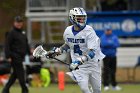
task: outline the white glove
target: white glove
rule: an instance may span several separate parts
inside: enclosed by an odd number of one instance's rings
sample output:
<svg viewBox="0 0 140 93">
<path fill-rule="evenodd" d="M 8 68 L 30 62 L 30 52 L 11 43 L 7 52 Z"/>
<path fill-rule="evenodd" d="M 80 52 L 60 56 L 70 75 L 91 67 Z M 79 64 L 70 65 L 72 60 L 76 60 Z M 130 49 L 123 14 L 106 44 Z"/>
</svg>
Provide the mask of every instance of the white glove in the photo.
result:
<svg viewBox="0 0 140 93">
<path fill-rule="evenodd" d="M 80 61 L 75 61 L 70 64 L 70 69 L 73 70 L 77 69 L 78 67 L 81 63 Z"/>
<path fill-rule="evenodd" d="M 60 48 L 58 48 L 54 47 L 52 50 L 48 51 L 46 57 L 49 58 L 54 58 L 56 56 L 60 55 L 61 51 L 60 53 Z"/>
<path fill-rule="evenodd" d="M 87 56 L 79 56 L 81 57 L 77 57 L 77 60 L 81 62 L 82 65 L 85 61 L 89 60 L 88 59 Z"/>
</svg>

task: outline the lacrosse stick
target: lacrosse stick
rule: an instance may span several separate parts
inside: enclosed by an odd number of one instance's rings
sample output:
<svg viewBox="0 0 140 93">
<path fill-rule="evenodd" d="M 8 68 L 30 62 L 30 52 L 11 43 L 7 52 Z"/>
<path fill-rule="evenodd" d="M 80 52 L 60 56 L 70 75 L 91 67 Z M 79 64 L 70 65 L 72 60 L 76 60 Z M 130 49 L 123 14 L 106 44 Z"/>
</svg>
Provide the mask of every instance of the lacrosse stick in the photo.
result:
<svg viewBox="0 0 140 93">
<path fill-rule="evenodd" d="M 57 61 L 62 63 L 66 65 L 70 65 L 70 64 L 58 59 L 54 57 L 53 59 L 57 60 Z"/>
<path fill-rule="evenodd" d="M 50 53 L 54 53 L 54 51 L 50 51 L 48 52 L 45 50 L 43 48 L 40 44 L 33 52 L 33 56 L 36 57 L 44 57 L 49 58 L 47 57 Z M 64 64 L 69 65 L 70 65 L 70 64 L 58 59 L 59 58 L 52 57 L 52 59 L 54 59 Z"/>
<path fill-rule="evenodd" d="M 39 57 L 45 57 L 47 53 L 47 51 L 43 49 L 44 48 L 40 45 L 37 47 L 36 48 L 33 52 L 33 56 L 38 58 Z"/>
</svg>

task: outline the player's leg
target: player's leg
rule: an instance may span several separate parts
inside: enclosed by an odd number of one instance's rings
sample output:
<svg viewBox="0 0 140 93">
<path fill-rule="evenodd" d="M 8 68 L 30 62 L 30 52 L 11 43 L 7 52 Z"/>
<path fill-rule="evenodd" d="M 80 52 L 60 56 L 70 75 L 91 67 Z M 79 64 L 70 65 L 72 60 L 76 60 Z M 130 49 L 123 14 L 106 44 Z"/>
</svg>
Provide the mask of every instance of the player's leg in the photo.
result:
<svg viewBox="0 0 140 93">
<path fill-rule="evenodd" d="M 85 93 L 91 93 L 91 92 L 88 85 L 88 81 L 81 81 L 77 83 L 79 84 L 77 85 L 79 85 L 82 92 Z"/>
<path fill-rule="evenodd" d="M 91 85 L 94 92 L 95 93 L 101 93 L 101 68 L 100 63 L 96 63 L 99 64 L 95 66 L 94 69 L 94 71 L 93 69 L 89 77 L 89 81 Z"/>
<path fill-rule="evenodd" d="M 81 91 L 84 93 L 91 93 L 91 92 L 88 86 L 89 80 L 89 76 L 87 72 L 84 71 L 88 71 L 86 69 L 82 71 L 81 70 L 77 70 L 67 73 L 73 80 L 77 82 L 80 87 Z"/>
</svg>

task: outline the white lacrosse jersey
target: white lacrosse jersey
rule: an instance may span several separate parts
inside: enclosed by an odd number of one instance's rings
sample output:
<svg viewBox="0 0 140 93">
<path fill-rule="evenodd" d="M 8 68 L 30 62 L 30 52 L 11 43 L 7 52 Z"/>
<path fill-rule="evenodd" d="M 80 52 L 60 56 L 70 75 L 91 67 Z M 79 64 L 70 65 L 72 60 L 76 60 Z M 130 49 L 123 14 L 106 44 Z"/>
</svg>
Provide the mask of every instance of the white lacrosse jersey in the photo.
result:
<svg viewBox="0 0 140 93">
<path fill-rule="evenodd" d="M 70 47 L 70 50 L 72 61 L 78 60 L 77 59 L 76 60 L 77 56 L 81 56 L 87 54 L 90 49 L 93 49 L 95 51 L 95 55 L 93 59 L 89 60 L 91 63 L 91 61 L 98 62 L 98 61 L 103 59 L 106 56 L 101 52 L 100 45 L 100 40 L 98 36 L 97 36 L 95 32 L 91 26 L 87 25 L 86 26 L 83 30 L 80 31 L 76 34 L 74 34 L 74 26 L 72 25 L 73 26 L 69 26 L 66 28 L 64 33 L 63 36 L 64 39 L 66 44 Z"/>
</svg>

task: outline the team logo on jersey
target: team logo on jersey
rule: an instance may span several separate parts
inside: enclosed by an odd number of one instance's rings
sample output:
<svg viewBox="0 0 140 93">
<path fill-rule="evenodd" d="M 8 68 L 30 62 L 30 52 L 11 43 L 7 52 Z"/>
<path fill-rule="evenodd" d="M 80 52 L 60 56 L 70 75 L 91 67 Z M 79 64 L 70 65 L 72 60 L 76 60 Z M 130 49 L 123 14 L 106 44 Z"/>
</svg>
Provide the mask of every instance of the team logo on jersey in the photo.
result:
<svg viewBox="0 0 140 93">
<path fill-rule="evenodd" d="M 67 41 L 73 43 L 85 43 L 85 39 L 77 39 L 71 38 L 67 38 Z"/>
</svg>

